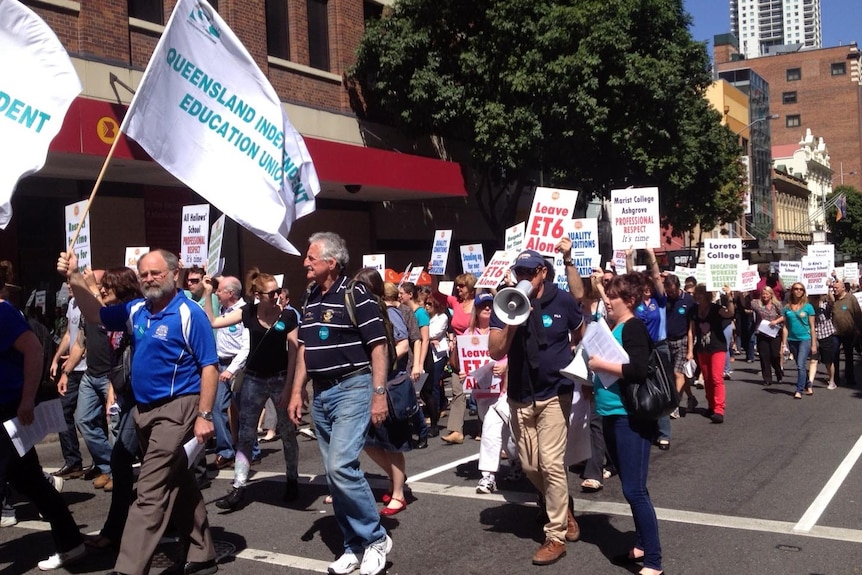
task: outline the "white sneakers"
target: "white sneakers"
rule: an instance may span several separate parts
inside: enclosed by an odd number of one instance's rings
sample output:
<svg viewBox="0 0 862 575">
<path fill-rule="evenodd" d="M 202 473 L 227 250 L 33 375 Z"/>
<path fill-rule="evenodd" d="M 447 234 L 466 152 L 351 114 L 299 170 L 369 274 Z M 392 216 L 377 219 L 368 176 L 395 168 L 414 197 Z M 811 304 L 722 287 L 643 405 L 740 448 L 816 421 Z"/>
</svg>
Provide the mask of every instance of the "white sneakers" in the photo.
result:
<svg viewBox="0 0 862 575">
<path fill-rule="evenodd" d="M 489 476 L 483 476 L 479 481 L 476 488 L 476 493 L 483 494 L 488 494 L 493 493 L 496 489 L 496 484 L 495 479 L 492 474 Z"/>
<path fill-rule="evenodd" d="M 328 573 L 334 575 L 347 575 L 353 572 L 360 565 L 360 561 L 354 553 L 347 551 L 334 562 L 329 565 L 328 569 Z"/>
<path fill-rule="evenodd" d="M 82 542 L 80 545 L 64 553 L 57 553 L 38 563 L 38 568 L 43 571 L 47 571 L 57 569 L 71 564 L 84 558 L 88 549 Z"/>
<path fill-rule="evenodd" d="M 386 567 L 386 556 L 391 551 L 393 542 L 391 538 L 387 535 L 371 544 L 365 551 L 360 568 L 360 575 L 377 575 Z"/>
<path fill-rule="evenodd" d="M 0 511 L 0 527 L 9 527 L 13 526 L 17 524 L 16 512 L 14 507 L 7 503 L 2 504 L 2 511 Z"/>
</svg>

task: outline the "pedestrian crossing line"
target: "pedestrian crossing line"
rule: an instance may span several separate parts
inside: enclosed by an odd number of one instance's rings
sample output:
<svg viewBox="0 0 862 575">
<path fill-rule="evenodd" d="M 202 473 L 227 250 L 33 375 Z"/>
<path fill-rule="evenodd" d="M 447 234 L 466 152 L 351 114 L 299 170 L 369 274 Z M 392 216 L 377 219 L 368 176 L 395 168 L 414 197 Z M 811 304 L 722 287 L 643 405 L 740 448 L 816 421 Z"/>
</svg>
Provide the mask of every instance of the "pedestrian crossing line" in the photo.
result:
<svg viewBox="0 0 862 575">
<path fill-rule="evenodd" d="M 838 467 L 799 521 L 794 527 L 794 532 L 807 532 L 811 531 L 855 465 L 862 453 L 862 435 Z"/>
</svg>

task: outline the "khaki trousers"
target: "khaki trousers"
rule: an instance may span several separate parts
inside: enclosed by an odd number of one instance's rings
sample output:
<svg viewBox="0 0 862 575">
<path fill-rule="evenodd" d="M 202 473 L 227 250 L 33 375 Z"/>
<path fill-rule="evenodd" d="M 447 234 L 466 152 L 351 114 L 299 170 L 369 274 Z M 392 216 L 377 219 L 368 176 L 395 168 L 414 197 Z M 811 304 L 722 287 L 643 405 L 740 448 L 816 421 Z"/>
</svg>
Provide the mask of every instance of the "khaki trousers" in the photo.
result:
<svg viewBox="0 0 862 575">
<path fill-rule="evenodd" d="M 529 479 L 544 498 L 549 521 L 544 527 L 545 536 L 564 544 L 567 527 L 567 515 L 569 492 L 564 458 L 566 447 L 568 424 L 568 415 L 571 409 L 572 394 L 566 394 L 546 400 L 526 404 L 509 400 L 513 435 L 518 446 L 519 454 L 523 470 Z"/>
<path fill-rule="evenodd" d="M 181 543 L 188 548 L 187 556 L 181 560 L 199 562 L 214 559 L 216 555 L 208 523 L 206 508 L 183 449 L 183 444 L 193 437 L 193 430 L 198 411 L 199 395 L 188 395 L 173 399 L 158 407 L 141 411 L 134 407 L 133 415 L 144 454 L 137 486 L 137 498 L 131 507 L 123 534 L 121 547 L 115 566 L 116 571 L 129 575 L 146 575 L 154 552 L 169 523 L 173 523 L 179 533 Z"/>
</svg>

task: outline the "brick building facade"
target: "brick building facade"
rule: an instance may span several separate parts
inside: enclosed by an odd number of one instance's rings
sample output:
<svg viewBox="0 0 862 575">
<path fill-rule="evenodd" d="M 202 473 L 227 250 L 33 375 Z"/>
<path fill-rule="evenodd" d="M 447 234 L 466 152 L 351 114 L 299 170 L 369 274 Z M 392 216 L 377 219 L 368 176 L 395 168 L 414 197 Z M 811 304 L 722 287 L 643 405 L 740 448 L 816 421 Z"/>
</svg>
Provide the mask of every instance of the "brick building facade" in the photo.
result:
<svg viewBox="0 0 862 575">
<path fill-rule="evenodd" d="M 460 165 L 441 157 L 428 142 L 405 141 L 384 126 L 369 126 L 358 120 L 343 80 L 352 63 L 368 18 L 378 18 L 394 0 L 219 0 L 209 2 L 239 38 L 274 87 L 294 126 L 305 138 L 322 183 L 316 212 L 296 222 L 289 238 L 302 251 L 308 234 L 326 229 L 341 233 L 348 241 L 356 270 L 364 253 L 388 252 L 390 268 L 428 257 L 434 228 L 453 229 L 457 244 L 487 242 L 486 254 L 498 248 L 469 199 Z M 53 289 L 60 279 L 47 274 L 63 244 L 63 206 L 88 197 L 113 139 L 104 137 L 118 126 L 177 0 L 22 0 L 54 30 L 71 57 L 83 86 L 53 144 L 44 170 L 21 181 L 12 200 L 14 216 L 7 230 L 0 230 L 0 259 L 12 259 L 24 286 Z M 147 246 L 178 250 L 181 205 L 206 202 L 146 158 L 122 137 L 91 210 L 93 266 L 100 268 L 122 265 L 124 246 Z M 286 255 L 234 224 L 226 227 L 223 252 L 227 259 L 226 273 L 239 275 L 252 264 L 272 273 L 286 272 L 286 284 L 300 294 L 305 282 L 300 259 Z M 455 261 L 449 267 L 461 271 Z"/>
<path fill-rule="evenodd" d="M 716 73 L 747 69 L 753 70 L 768 82 L 771 102 L 770 112 L 781 117 L 771 123 L 772 145 L 794 144 L 799 141 L 799 134 L 807 129 L 828 141 L 835 186 L 842 182 L 862 190 L 862 55 L 855 43 L 845 46 L 809 50 L 750 59 L 741 59 L 731 42 L 718 43 L 717 39 L 714 53 Z"/>
</svg>

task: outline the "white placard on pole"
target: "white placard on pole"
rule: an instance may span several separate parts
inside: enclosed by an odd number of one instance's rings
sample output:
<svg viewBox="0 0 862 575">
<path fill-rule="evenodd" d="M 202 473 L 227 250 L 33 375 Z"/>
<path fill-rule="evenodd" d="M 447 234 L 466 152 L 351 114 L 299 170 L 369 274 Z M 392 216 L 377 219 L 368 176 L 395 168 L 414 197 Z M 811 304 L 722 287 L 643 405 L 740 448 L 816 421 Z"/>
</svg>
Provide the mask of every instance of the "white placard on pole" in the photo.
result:
<svg viewBox="0 0 862 575">
<path fill-rule="evenodd" d="M 717 239 L 707 237 L 704 241 L 707 275 L 706 287 L 708 291 L 720 291 L 725 285 L 734 290 L 738 290 L 739 271 L 742 260 L 742 240 L 738 238 Z"/>
<path fill-rule="evenodd" d="M 138 261 L 142 257 L 149 252 L 149 247 L 126 247 L 125 250 L 124 264 L 125 266 L 136 270 Z"/>
<path fill-rule="evenodd" d="M 802 256 L 801 263 L 800 281 L 806 289 L 807 294 L 812 295 L 824 295 L 828 293 L 828 282 L 832 269 L 825 258 L 812 256 Z"/>
<path fill-rule="evenodd" d="M 460 251 L 463 273 L 471 273 L 477 277 L 480 277 L 485 268 L 483 249 L 482 244 L 470 244 L 460 246 Z"/>
<path fill-rule="evenodd" d="M 756 290 L 759 279 L 758 264 L 752 264 L 745 267 L 746 261 L 744 261 L 744 265 L 740 267 L 741 271 L 740 270 L 739 290 L 743 292 Z"/>
<path fill-rule="evenodd" d="M 859 268 L 857 262 L 849 262 L 844 264 L 843 269 L 843 281 L 848 282 L 852 284 L 858 284 L 859 280 Z"/>
<path fill-rule="evenodd" d="M 376 269 L 380 273 L 381 277 L 384 277 L 386 267 L 385 262 L 385 254 L 367 254 L 362 256 L 362 263 L 363 267 L 370 267 Z"/>
<path fill-rule="evenodd" d="M 631 248 L 637 249 L 661 247 L 661 235 L 659 211 L 659 190 L 655 187 L 647 188 L 631 188 L 611 191 L 611 215 L 613 248 L 625 250 Z"/>
<path fill-rule="evenodd" d="M 184 206 L 182 212 L 180 257 L 186 269 L 196 266 L 203 268 L 207 267 L 209 222 L 209 204 Z"/>
<path fill-rule="evenodd" d="M 444 275 L 452 236 L 452 230 L 436 230 L 434 236 L 430 261 L 429 274 L 436 275 Z"/>
<path fill-rule="evenodd" d="M 565 233 L 565 222 L 572 219 L 578 195 L 578 191 L 570 190 L 538 187 L 535 193 L 530 215 L 527 222 L 524 240 L 524 249 L 533 250 L 542 255 L 554 256 L 556 245 Z"/>
<path fill-rule="evenodd" d="M 92 268 L 91 240 L 90 215 L 91 214 L 87 213 L 74 247 L 74 251 L 78 259 L 78 265 L 79 271 L 83 271 L 86 266 Z M 87 204 L 87 200 L 84 200 L 65 206 L 65 239 L 64 250 L 68 247 L 78 228 L 80 220 L 80 216 Z"/>
<path fill-rule="evenodd" d="M 493 256 L 486 266 L 484 271 L 474 287 L 477 289 L 496 289 L 507 277 L 513 263 L 519 252 L 498 250 Z"/>
<path fill-rule="evenodd" d="M 206 269 L 207 273 L 210 277 L 214 277 L 220 274 L 223 270 L 224 265 L 221 257 L 225 220 L 226 216 L 223 213 L 213 224 L 211 229 L 208 254 Z"/>
<path fill-rule="evenodd" d="M 521 222 L 505 230 L 505 251 L 512 251 L 519 252 L 523 250 L 525 226 L 525 222 Z"/>
<path fill-rule="evenodd" d="M 791 261 L 778 261 L 778 272 L 781 283 L 785 290 L 791 286 L 795 282 L 800 281 L 801 266 L 801 262 Z"/>
<path fill-rule="evenodd" d="M 811 244 L 807 246 L 807 255 L 810 257 L 814 257 L 822 260 L 826 262 L 829 268 L 830 272 L 835 268 L 835 261 L 834 254 L 835 252 L 833 244 L 823 244 L 811 245 Z"/>
<path fill-rule="evenodd" d="M 408 282 L 410 282 L 416 285 L 420 277 L 423 270 L 424 270 L 424 266 L 417 266 L 412 268 L 406 280 Z"/>
</svg>

